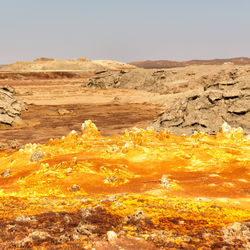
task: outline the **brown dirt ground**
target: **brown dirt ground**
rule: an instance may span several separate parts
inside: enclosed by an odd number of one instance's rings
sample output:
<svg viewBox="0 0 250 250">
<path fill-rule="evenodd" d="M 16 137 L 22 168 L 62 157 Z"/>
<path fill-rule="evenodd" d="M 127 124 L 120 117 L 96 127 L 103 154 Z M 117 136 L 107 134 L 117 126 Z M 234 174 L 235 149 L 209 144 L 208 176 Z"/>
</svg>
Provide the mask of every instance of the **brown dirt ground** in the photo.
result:
<svg viewBox="0 0 250 250">
<path fill-rule="evenodd" d="M 17 127 L 6 127 L 0 130 L 0 135 L 1 141 L 9 143 L 14 139 L 18 140 L 20 144 L 33 143 L 46 143 L 51 138 L 58 138 L 67 135 L 72 130 L 79 131 L 82 123 L 86 120 L 90 119 L 96 124 L 102 134 L 105 136 L 117 135 L 123 133 L 125 129 L 130 128 L 135 126 L 140 127 L 146 127 L 157 115 L 160 108 L 159 106 L 145 103 L 146 104 L 125 104 L 108 103 L 106 104 L 79 104 L 57 105 L 29 105 L 28 110 L 23 112 L 21 116 L 25 124 Z M 63 115 L 58 114 L 58 109 L 65 109 L 71 113 Z"/>
<path fill-rule="evenodd" d="M 155 104 L 151 104 L 144 102 L 150 97 L 158 95 L 142 91 L 117 89 L 97 90 L 83 88 L 82 84 L 87 78 L 59 79 L 29 79 L 25 80 L 15 79 L 5 79 L 1 80 L 0 85 L 10 85 L 16 88 L 17 98 L 27 103 L 28 107 L 28 111 L 23 111 L 21 117 L 24 122 L 14 127 L 4 126 L 0 126 L 0 142 L 9 143 L 15 139 L 22 145 L 28 143 L 45 143 L 51 138 L 56 138 L 67 135 L 72 130 L 79 131 L 82 123 L 86 120 L 92 120 L 97 126 L 102 134 L 105 136 L 117 135 L 123 133 L 125 129 L 135 127 L 144 128 L 154 120 L 159 112 L 163 110 L 162 106 Z M 66 109 L 69 113 L 62 115 L 58 113 L 58 109 Z"/>
</svg>

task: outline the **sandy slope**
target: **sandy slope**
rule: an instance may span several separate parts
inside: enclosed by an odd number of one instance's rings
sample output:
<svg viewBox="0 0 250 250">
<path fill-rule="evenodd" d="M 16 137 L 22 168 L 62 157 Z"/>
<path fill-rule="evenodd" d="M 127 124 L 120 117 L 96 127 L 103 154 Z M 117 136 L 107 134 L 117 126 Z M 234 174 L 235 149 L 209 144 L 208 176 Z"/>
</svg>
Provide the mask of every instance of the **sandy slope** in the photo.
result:
<svg viewBox="0 0 250 250">
<path fill-rule="evenodd" d="M 73 60 L 62 60 L 54 59 L 40 58 L 33 61 L 27 62 L 29 61 L 24 61 L 16 62 L 12 64 L 4 66 L 0 69 L 3 71 L 59 71 L 82 71 L 91 72 L 103 70 L 107 69 L 114 70 L 119 70 L 125 68 L 132 69 L 136 67 L 125 63 L 108 60 L 99 60 L 91 61 L 84 58 L 81 58 Z"/>
</svg>

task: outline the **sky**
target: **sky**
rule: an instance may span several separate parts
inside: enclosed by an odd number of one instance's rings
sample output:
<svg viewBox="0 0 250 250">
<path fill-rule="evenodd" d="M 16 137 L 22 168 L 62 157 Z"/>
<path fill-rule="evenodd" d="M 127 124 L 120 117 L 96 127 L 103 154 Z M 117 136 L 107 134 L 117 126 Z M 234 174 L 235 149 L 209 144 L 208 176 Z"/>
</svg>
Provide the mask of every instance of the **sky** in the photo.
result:
<svg viewBox="0 0 250 250">
<path fill-rule="evenodd" d="M 17 61 L 30 60 L 41 57 L 64 59 L 75 59 L 81 57 L 89 59 L 108 59 L 127 62 L 146 60 L 178 60 L 226 58 L 246 56 L 250 58 L 250 0 L 0 0 L 0 64 L 5 64 Z"/>
</svg>

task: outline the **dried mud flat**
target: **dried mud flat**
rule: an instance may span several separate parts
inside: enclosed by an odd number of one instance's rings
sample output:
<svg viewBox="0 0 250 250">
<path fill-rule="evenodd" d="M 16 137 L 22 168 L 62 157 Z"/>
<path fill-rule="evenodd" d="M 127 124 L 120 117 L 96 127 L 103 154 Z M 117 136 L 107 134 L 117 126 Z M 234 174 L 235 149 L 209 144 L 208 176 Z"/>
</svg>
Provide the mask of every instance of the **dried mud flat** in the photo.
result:
<svg viewBox="0 0 250 250">
<path fill-rule="evenodd" d="M 7 145 L 8 149 L 0 152 L 0 248 L 90 249 L 248 249 L 250 244 L 249 181 L 250 183 L 249 136 L 243 136 L 241 129 L 231 129 L 226 124 L 216 136 L 197 133 L 191 136 L 175 136 L 164 130 L 158 133 L 150 129 L 144 130 L 159 114 L 166 110 L 166 100 L 170 97 L 165 92 L 166 87 L 171 94 L 185 92 L 192 89 L 203 86 L 202 74 L 215 69 L 211 66 L 202 73 L 195 67 L 158 72 L 155 78 L 168 77 L 176 78 L 172 86 L 157 85 L 165 93 L 149 92 L 142 88 L 136 89 L 105 86 L 94 88 L 86 86 L 96 74 L 62 73 L 5 73 L 1 76 L 1 85 L 10 85 L 16 88 L 16 98 L 27 103 L 28 109 L 21 112 L 22 120 L 10 127 L 3 125 L 0 129 L 0 142 Z M 209 81 L 222 81 L 220 72 L 230 72 L 233 66 L 222 66 L 222 70 L 216 68 L 216 76 L 209 77 Z M 187 77 L 185 84 L 180 80 L 183 76 Z M 82 122 L 90 119 L 96 124 L 88 121 L 81 127 Z M 123 73 L 115 72 L 115 78 Z M 246 72 L 244 67 L 239 72 Z"/>
<path fill-rule="evenodd" d="M 27 111 L 23 111 L 21 117 L 23 122 L 19 126 L 9 127 L 0 130 L 0 136 L 3 143 L 11 144 L 12 140 L 17 140 L 20 145 L 23 145 L 29 143 L 47 143 L 50 138 L 59 138 L 66 135 L 73 130 L 79 131 L 82 122 L 89 119 L 95 122 L 104 136 L 108 136 L 122 134 L 124 130 L 135 126 L 140 127 L 146 127 L 151 122 L 153 117 L 156 117 L 161 108 L 159 106 L 150 104 L 113 104 L 107 103 L 109 104 L 96 104 L 52 105 L 30 105 Z"/>
<path fill-rule="evenodd" d="M 158 104 L 146 103 L 147 98 L 156 95 L 143 91 L 127 90 L 123 89 L 105 90 L 93 90 L 82 87 L 83 82 L 88 78 L 83 77 L 79 80 L 78 78 L 68 79 L 45 79 L 22 80 L 13 78 L 2 80 L 0 87 L 9 85 L 14 87 L 16 91 L 16 97 L 27 104 L 27 110 L 22 111 L 20 118 L 23 119 L 13 126 L 1 125 L 0 134 L 1 142 L 7 146 L 11 144 L 13 140 L 17 141 L 19 147 L 27 143 L 45 143 L 51 138 L 57 138 L 66 135 L 72 130 L 78 131 L 82 123 L 86 120 L 90 119 L 96 123 L 103 135 L 107 136 L 121 134 L 127 129 L 135 126 L 144 128 L 148 126 L 152 120 L 156 118 L 158 113 L 164 110 L 162 106 Z"/>
</svg>

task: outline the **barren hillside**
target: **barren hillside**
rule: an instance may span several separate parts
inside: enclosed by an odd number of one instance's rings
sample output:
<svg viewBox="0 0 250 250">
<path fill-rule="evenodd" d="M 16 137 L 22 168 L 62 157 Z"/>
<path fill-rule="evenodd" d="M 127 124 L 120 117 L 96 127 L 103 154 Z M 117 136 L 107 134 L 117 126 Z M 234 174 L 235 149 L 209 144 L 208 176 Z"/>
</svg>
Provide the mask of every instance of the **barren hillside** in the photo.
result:
<svg viewBox="0 0 250 250">
<path fill-rule="evenodd" d="M 97 60 L 91 61 L 84 58 L 81 58 L 73 60 L 63 60 L 44 58 L 39 58 L 33 61 L 24 61 L 16 62 L 12 64 L 1 67 L 1 71 L 9 71 L 14 72 L 19 71 L 27 71 L 31 72 L 36 71 L 80 71 L 91 72 L 104 70 L 109 69 L 109 70 L 132 69 L 136 67 L 128 64 L 115 61 L 107 60 Z"/>
<path fill-rule="evenodd" d="M 200 60 L 180 61 L 176 61 L 162 60 L 158 60 L 150 61 L 152 60 L 143 61 L 131 62 L 130 64 L 138 67 L 150 69 L 155 68 L 166 68 L 183 67 L 193 65 L 221 65 L 225 64 L 244 65 L 249 65 L 250 63 L 250 58 L 244 57 L 240 57 L 236 58 L 222 59 L 204 60 Z"/>
</svg>

